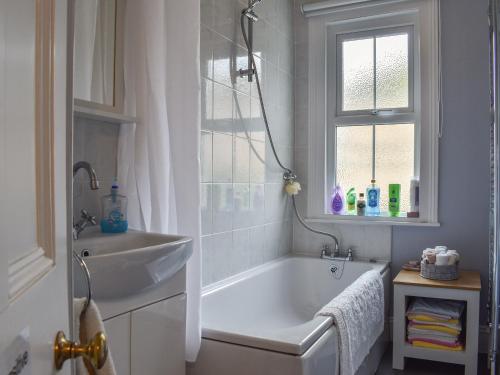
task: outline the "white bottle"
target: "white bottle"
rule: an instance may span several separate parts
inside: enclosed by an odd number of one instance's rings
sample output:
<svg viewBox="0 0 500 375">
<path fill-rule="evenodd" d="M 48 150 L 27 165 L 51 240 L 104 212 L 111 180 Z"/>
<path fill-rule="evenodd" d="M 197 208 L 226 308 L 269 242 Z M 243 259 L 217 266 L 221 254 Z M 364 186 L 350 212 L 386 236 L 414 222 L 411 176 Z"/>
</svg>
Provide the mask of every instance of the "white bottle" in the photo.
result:
<svg viewBox="0 0 500 375">
<path fill-rule="evenodd" d="M 411 180 L 410 187 L 410 213 L 414 215 L 414 216 L 418 216 L 419 208 L 419 178 L 414 176 Z"/>
</svg>

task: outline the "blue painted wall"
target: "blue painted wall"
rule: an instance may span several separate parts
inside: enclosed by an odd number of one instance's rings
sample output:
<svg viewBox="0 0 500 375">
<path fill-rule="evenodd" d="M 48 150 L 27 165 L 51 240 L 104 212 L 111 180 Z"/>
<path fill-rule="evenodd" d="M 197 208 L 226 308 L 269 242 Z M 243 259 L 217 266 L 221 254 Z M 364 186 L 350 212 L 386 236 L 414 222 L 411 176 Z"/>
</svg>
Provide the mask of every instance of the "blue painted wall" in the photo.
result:
<svg viewBox="0 0 500 375">
<path fill-rule="evenodd" d="M 480 270 L 483 288 L 481 303 L 481 321 L 485 324 L 487 316 L 486 311 L 488 280 L 489 174 L 489 57 L 487 12 L 488 0 L 441 0 L 442 41 L 443 101 L 444 134 L 440 142 L 439 201 L 439 219 L 442 227 L 431 228 L 393 227 L 392 254 L 393 270 L 397 271 L 406 260 L 418 258 L 423 248 L 439 244 L 443 244 L 459 251 L 462 255 L 461 268 Z"/>
</svg>

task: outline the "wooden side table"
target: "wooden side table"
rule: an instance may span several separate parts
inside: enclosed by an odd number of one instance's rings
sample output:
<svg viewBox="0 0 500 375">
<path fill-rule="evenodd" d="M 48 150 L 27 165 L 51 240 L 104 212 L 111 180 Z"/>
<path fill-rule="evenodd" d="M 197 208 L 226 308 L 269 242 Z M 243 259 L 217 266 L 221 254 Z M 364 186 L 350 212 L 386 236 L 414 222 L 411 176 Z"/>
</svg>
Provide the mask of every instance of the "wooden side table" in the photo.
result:
<svg viewBox="0 0 500 375">
<path fill-rule="evenodd" d="M 444 281 L 430 280 L 420 277 L 418 272 L 402 270 L 394 280 L 394 314 L 393 337 L 393 368 L 403 370 L 405 365 L 405 358 L 407 357 L 453 363 L 465 365 L 465 375 L 477 375 L 478 338 L 479 332 L 479 309 L 481 285 L 479 272 L 473 271 L 460 271 L 460 279 L 452 281 Z M 465 350 L 460 352 L 414 347 L 406 341 L 406 311 L 411 297 L 423 297 L 465 301 L 466 305 Z"/>
</svg>

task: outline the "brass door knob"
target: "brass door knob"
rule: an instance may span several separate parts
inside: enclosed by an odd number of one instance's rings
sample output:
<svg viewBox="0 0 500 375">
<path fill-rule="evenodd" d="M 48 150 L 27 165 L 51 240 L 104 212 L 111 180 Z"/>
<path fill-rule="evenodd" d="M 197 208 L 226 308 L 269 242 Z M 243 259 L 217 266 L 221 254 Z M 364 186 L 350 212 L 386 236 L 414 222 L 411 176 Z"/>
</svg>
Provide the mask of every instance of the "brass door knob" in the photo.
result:
<svg viewBox="0 0 500 375">
<path fill-rule="evenodd" d="M 56 369 L 60 370 L 67 359 L 71 359 L 79 357 L 83 357 L 89 361 L 95 369 L 101 369 L 105 364 L 108 354 L 108 349 L 106 335 L 102 332 L 98 332 L 88 344 L 80 344 L 67 340 L 63 332 L 59 331 L 56 336 L 54 344 L 54 361 Z"/>
</svg>

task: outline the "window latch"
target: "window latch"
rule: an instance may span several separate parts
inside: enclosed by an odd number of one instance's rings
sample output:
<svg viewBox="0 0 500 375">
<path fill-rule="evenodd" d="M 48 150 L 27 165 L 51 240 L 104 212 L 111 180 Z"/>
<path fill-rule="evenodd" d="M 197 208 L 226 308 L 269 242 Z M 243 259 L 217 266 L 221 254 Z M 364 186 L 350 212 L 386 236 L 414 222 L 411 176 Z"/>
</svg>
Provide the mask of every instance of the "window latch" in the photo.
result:
<svg viewBox="0 0 500 375">
<path fill-rule="evenodd" d="M 375 116 L 390 116 L 394 114 L 394 111 L 392 110 L 380 110 L 374 109 L 376 110 L 372 110 L 371 114 Z"/>
</svg>

